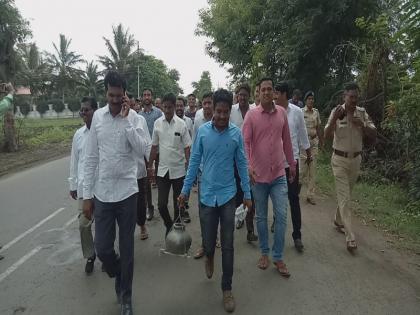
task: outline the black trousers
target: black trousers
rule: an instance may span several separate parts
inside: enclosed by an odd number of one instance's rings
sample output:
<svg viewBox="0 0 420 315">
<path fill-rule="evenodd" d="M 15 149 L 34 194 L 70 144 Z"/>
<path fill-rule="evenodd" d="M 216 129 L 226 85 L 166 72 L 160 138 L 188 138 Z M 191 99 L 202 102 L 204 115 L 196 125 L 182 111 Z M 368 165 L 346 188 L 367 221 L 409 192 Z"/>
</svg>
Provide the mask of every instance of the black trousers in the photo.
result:
<svg viewBox="0 0 420 315">
<path fill-rule="evenodd" d="M 117 202 L 102 202 L 95 198 L 95 209 L 94 213 L 95 225 L 95 247 L 98 257 L 103 263 L 107 273 L 111 278 L 115 277 L 115 288 L 117 295 L 121 296 L 123 303 L 131 302 L 132 292 L 133 269 L 134 261 L 134 235 L 136 220 L 137 193 L 125 199 Z M 115 253 L 114 245 L 116 234 L 116 223 L 118 223 L 119 231 L 119 247 L 120 257 Z"/>
<path fill-rule="evenodd" d="M 240 206 L 243 202 L 244 194 L 242 190 L 241 185 L 239 174 L 236 166 L 235 164 L 234 173 L 236 184 L 237 192 L 235 198 L 235 209 Z M 250 232 L 254 232 L 254 224 L 255 208 L 255 204 L 251 191 L 252 204 L 252 208 L 248 210 L 245 220 L 246 224 L 247 231 Z"/>
<path fill-rule="evenodd" d="M 183 185 L 184 181 L 184 177 L 173 179 L 169 179 L 169 173 L 168 171 L 164 177 L 157 177 L 158 195 L 158 206 L 159 212 L 168 231 L 172 227 L 174 219 L 175 221 L 179 216 L 180 213 L 178 205 L 177 199 L 181 192 Z M 173 200 L 174 214 L 174 218 L 172 219 L 169 213 L 168 204 L 169 194 L 172 186 L 173 192 Z"/>
<path fill-rule="evenodd" d="M 291 210 L 291 215 L 293 227 L 293 231 L 292 235 L 293 239 L 301 239 L 301 210 L 299 196 L 301 186 L 299 182 L 299 162 L 297 159 L 296 170 L 296 176 L 293 182 L 291 183 L 287 180 L 288 188 L 288 197 Z M 289 176 L 289 168 L 285 168 L 287 178 L 288 180 Z"/>
<path fill-rule="evenodd" d="M 145 177 L 137 180 L 139 192 L 138 191 L 137 206 L 137 223 L 140 227 L 141 226 L 145 225 L 146 219 L 146 211 L 147 207 L 146 202 L 146 197 L 145 193 L 146 189 L 146 185 L 149 181 L 147 177 Z"/>
</svg>

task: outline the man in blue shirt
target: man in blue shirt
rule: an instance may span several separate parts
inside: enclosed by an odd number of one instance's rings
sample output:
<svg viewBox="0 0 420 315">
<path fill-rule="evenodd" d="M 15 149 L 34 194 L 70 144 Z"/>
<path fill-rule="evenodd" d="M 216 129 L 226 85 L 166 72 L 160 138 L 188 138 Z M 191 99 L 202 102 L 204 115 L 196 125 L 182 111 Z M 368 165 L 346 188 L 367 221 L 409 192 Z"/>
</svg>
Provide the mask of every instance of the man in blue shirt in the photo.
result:
<svg viewBox="0 0 420 315">
<path fill-rule="evenodd" d="M 206 274 L 209 279 L 212 277 L 214 268 L 214 256 L 218 226 L 220 221 L 220 228 L 222 252 L 222 285 L 224 309 L 228 312 L 233 312 L 235 308 L 235 303 L 232 293 L 233 260 L 234 256 L 233 240 L 235 215 L 235 204 L 236 186 L 234 174 L 234 163 L 236 163 L 241 181 L 241 187 L 244 193 L 244 206 L 251 208 L 252 204 L 249 185 L 248 166 L 244 151 L 243 141 L 240 129 L 229 122 L 233 98 L 232 94 L 228 90 L 220 89 L 214 93 L 213 98 L 214 114 L 213 119 L 200 127 L 194 141 L 193 148 L 187 173 L 182 191 L 178 199 L 182 208 L 196 178 L 201 161 L 202 167 L 199 214 L 202 233 L 202 239 L 204 250 L 206 256 L 205 265 Z"/>
</svg>

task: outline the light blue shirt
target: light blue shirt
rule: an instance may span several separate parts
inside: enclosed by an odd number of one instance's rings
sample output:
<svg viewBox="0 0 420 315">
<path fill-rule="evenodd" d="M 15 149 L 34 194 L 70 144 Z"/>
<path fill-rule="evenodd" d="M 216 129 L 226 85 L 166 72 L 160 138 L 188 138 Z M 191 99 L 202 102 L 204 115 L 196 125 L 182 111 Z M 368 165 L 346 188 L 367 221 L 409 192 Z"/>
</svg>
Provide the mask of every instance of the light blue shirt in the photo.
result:
<svg viewBox="0 0 420 315">
<path fill-rule="evenodd" d="M 158 108 L 154 106 L 153 105 L 150 112 L 145 112 L 144 109 L 138 113 L 139 115 L 143 116 L 146 120 L 147 125 L 150 136 L 150 138 L 152 138 L 154 125 L 155 121 L 163 115 L 162 111 Z"/>
<path fill-rule="evenodd" d="M 234 163 L 236 163 L 241 181 L 241 186 L 245 199 L 251 199 L 248 171 L 248 164 L 245 156 L 243 140 L 240 129 L 230 122 L 226 129 L 221 132 L 215 128 L 212 121 L 200 126 L 194 142 L 187 173 L 182 191 L 183 194 L 188 195 L 196 178 L 201 161 L 203 165 L 201 177 L 200 198 L 201 203 L 210 207 L 221 206 L 225 204 L 236 195 L 236 184 L 234 174 Z"/>
</svg>

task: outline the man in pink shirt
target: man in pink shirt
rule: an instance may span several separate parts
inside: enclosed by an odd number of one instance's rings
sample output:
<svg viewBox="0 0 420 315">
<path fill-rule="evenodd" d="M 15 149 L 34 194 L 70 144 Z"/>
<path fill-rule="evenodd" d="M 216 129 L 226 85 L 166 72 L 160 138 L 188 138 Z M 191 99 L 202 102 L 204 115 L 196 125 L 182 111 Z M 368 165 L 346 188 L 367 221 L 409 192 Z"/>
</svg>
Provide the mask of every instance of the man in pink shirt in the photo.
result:
<svg viewBox="0 0 420 315">
<path fill-rule="evenodd" d="M 252 190 L 256 205 L 256 218 L 260 249 L 262 255 L 258 263 L 259 268 L 266 269 L 269 265 L 268 223 L 267 224 L 268 199 L 270 195 L 273 205 L 273 209 L 276 219 L 275 223 L 274 242 L 272 250 L 272 256 L 275 267 L 283 277 L 289 277 L 290 275 L 283 261 L 283 255 L 284 243 L 287 220 L 287 202 L 288 198 L 287 181 L 285 169 L 285 160 L 290 166 L 290 173 L 289 180 L 293 180 L 296 173 L 296 163 L 293 157 L 293 152 L 286 111 L 281 107 L 273 103 L 273 81 L 269 78 L 265 78 L 260 81 L 260 104 L 246 114 L 242 130 L 246 152 L 249 163 L 249 173 L 252 186 Z"/>
</svg>

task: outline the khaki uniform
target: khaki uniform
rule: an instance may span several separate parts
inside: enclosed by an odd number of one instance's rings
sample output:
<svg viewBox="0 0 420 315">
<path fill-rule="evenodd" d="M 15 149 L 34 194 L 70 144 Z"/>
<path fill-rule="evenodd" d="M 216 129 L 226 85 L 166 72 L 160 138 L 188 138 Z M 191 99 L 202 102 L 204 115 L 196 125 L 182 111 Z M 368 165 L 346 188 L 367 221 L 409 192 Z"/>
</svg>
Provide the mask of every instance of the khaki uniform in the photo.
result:
<svg viewBox="0 0 420 315">
<path fill-rule="evenodd" d="M 317 109 L 313 108 L 310 112 L 306 106 L 303 109 L 305 123 L 311 147 L 310 146 L 313 160 L 309 165 L 306 162 L 306 151 L 302 150 L 300 156 L 300 173 L 303 184 L 306 186 L 307 198 L 313 199 L 315 192 L 315 181 L 316 161 L 318 152 L 318 148 L 319 140 L 317 134 L 317 129 L 321 126 L 321 122 L 320 115 Z"/>
<path fill-rule="evenodd" d="M 360 171 L 361 155 L 363 144 L 363 133 L 362 128 L 356 127 L 353 123 L 349 122 L 346 115 L 342 120 L 337 120 L 334 132 L 333 149 L 333 153 L 331 162 L 334 175 L 338 205 L 335 217 L 337 224 L 344 225 L 344 229 L 346 236 L 346 241 L 353 241 L 355 238 L 352 230 L 350 205 L 351 193 Z M 356 107 L 354 114 L 355 117 L 360 117 L 365 124 L 366 127 L 375 128 L 375 127 L 364 108 L 360 107 Z M 335 110 L 335 108 L 331 113 L 327 124 L 325 128 L 329 126 L 332 120 Z M 342 154 L 348 157 L 340 156 Z M 342 107 L 345 108 L 343 103 Z"/>
</svg>

